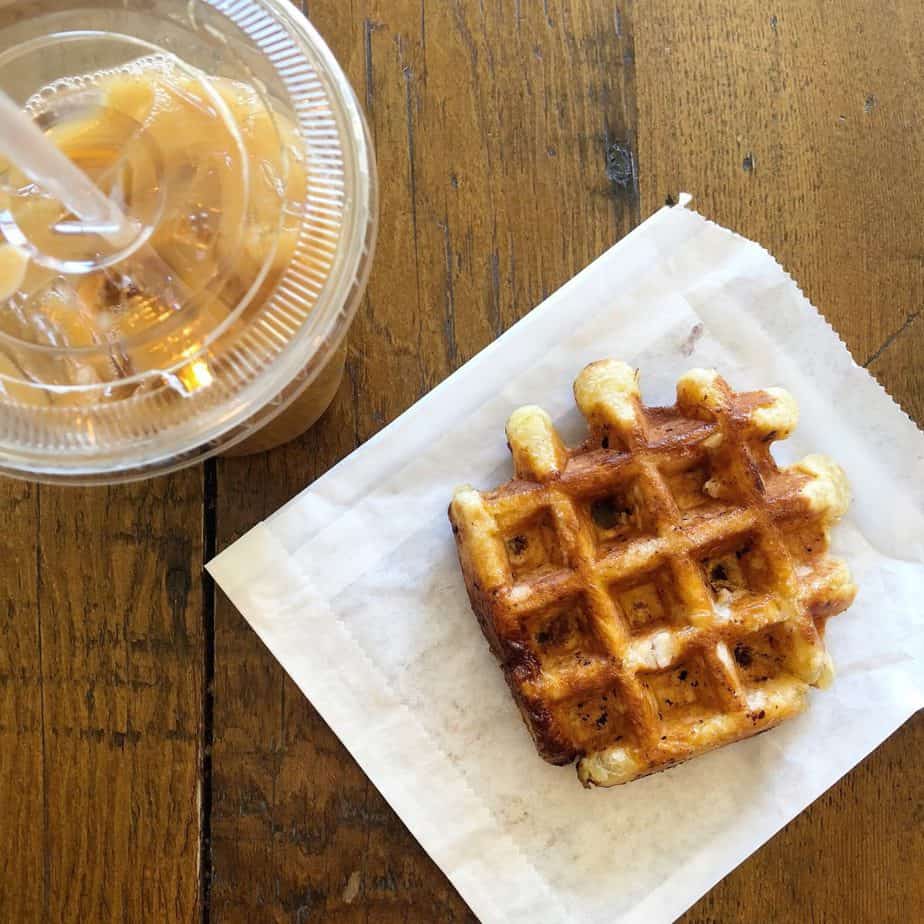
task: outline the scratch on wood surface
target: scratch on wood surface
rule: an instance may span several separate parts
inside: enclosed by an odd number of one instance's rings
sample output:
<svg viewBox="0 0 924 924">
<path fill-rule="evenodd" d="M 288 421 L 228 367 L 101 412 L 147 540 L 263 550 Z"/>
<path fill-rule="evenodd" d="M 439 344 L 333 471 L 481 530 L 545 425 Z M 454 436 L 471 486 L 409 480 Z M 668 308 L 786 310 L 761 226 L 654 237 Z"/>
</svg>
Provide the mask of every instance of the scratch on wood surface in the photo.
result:
<svg viewBox="0 0 924 924">
<path fill-rule="evenodd" d="M 508 245 L 509 255 L 508 259 L 509 263 L 509 279 L 510 291 L 515 293 L 517 290 L 517 276 L 516 257 L 513 242 L 508 235 Z"/>
<path fill-rule="evenodd" d="M 886 338 L 883 342 L 862 364 L 864 368 L 868 368 L 873 362 L 881 356 L 883 352 L 891 346 L 897 338 L 903 334 L 914 322 L 914 321 L 924 313 L 924 309 L 919 309 L 916 311 L 912 312 L 896 330 Z"/>
<path fill-rule="evenodd" d="M 41 744 L 42 806 L 43 892 L 43 915 L 48 920 L 51 877 L 51 853 L 48 798 L 50 776 L 47 754 L 46 708 L 45 670 L 43 655 L 43 642 L 41 609 L 36 607 L 37 650 L 39 673 Z M 42 566 L 41 545 L 36 541 L 35 548 L 36 600 L 41 599 L 43 577 Z M 41 523 L 41 485 L 35 485 L 35 523 Z"/>
<path fill-rule="evenodd" d="M 190 640 L 185 624 L 184 617 L 191 585 L 191 579 L 187 563 L 189 559 L 188 543 L 180 541 L 177 545 L 175 562 L 169 563 L 164 580 L 164 586 L 173 621 L 172 641 L 182 653 L 190 651 Z M 175 550 L 168 548 L 168 556 Z"/>
<path fill-rule="evenodd" d="M 362 366 L 360 355 L 353 344 L 348 342 L 348 348 L 345 367 L 354 408 L 358 408 L 360 399 L 360 377 Z M 352 413 L 353 434 L 354 444 L 358 447 L 364 441 L 360 427 L 359 413 Z M 364 297 L 364 314 L 369 315 L 369 297 L 367 292 Z M 373 418 L 377 409 L 373 409 Z"/>
<path fill-rule="evenodd" d="M 546 21 L 549 28 L 554 28 L 555 24 L 554 20 L 551 18 L 549 4 L 549 0 L 543 0 L 543 9 Z"/>
<path fill-rule="evenodd" d="M 373 61 L 372 34 L 380 24 L 367 18 L 363 23 L 364 35 L 364 64 L 365 86 L 365 101 L 367 115 L 371 123 L 374 110 L 374 82 Z"/>
<path fill-rule="evenodd" d="M 351 904 L 357 897 L 360 891 L 361 879 L 361 873 L 357 870 L 351 873 L 342 894 L 343 901 L 347 904 Z"/>
<path fill-rule="evenodd" d="M 409 188 L 411 196 L 411 215 L 415 246 L 415 261 L 417 257 L 418 228 L 417 215 L 417 187 L 416 164 L 415 139 L 412 92 L 413 73 L 410 65 L 405 64 L 402 68 L 402 73 L 405 84 L 406 129 L 409 171 Z"/>
<path fill-rule="evenodd" d="M 466 21 L 464 13 L 458 4 L 454 4 L 453 11 L 455 20 L 459 35 L 466 47 L 469 53 L 472 69 L 473 76 L 477 73 L 478 57 L 479 59 L 478 48 L 475 39 Z M 489 61 L 488 66 L 491 71 L 493 77 L 493 64 Z"/>
<path fill-rule="evenodd" d="M 631 155 L 632 181 L 631 195 L 627 203 L 630 221 L 634 225 L 641 222 L 639 182 L 639 167 L 636 155 L 638 148 L 635 132 L 639 122 L 636 97 L 635 76 L 635 63 L 634 12 L 632 2 L 625 0 L 617 10 L 619 14 L 617 42 L 617 48 L 621 53 L 622 66 L 621 109 L 619 124 L 619 132 L 626 139 L 624 143 L 629 149 Z M 623 218 L 615 196 L 611 206 L 616 229 L 620 227 Z M 609 119 L 604 125 L 609 143 Z"/>
<path fill-rule="evenodd" d="M 405 88 L 405 105 L 408 160 L 408 180 L 413 241 L 415 282 L 416 288 L 417 318 L 422 318 L 421 285 L 421 270 L 419 252 L 418 214 L 417 205 L 417 180 L 413 93 L 412 85 L 414 76 L 411 66 L 404 62 L 404 44 L 401 36 L 396 36 L 396 42 Z M 426 374 L 423 364 L 420 364 L 419 390 L 422 395 L 427 389 Z M 421 327 L 418 319 L 418 349 L 420 349 Z"/>
<path fill-rule="evenodd" d="M 447 356 L 453 369 L 458 364 L 458 349 L 455 331 L 455 302 L 453 278 L 453 259 L 451 237 L 448 216 L 446 216 L 440 226 L 443 232 L 444 242 L 444 255 L 446 271 L 446 300 L 444 322 L 444 332 L 447 350 Z"/>
<path fill-rule="evenodd" d="M 500 282 L 499 255 L 495 249 L 491 255 L 491 283 L 492 289 L 491 312 L 490 319 L 495 336 L 499 336 L 502 332 L 502 327 L 500 301 Z"/>
</svg>

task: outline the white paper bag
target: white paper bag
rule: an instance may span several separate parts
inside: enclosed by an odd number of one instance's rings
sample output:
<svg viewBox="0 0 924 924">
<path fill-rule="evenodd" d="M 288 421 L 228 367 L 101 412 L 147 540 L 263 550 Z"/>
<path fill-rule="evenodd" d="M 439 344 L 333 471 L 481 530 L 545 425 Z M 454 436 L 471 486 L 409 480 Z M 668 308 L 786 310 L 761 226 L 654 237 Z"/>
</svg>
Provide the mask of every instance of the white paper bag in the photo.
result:
<svg viewBox="0 0 924 924">
<path fill-rule="evenodd" d="M 924 561 L 924 437 L 874 380 L 853 362 L 840 340 L 767 251 L 683 208 L 665 208 L 650 218 L 387 428 L 209 564 L 212 574 L 483 922 L 655 922 L 672 920 L 859 761 L 924 704 L 922 670 Z M 582 790 L 572 768 L 551 767 L 538 757 L 470 609 L 445 512 L 454 487 L 463 482 L 488 490 L 511 476 L 503 428 L 511 410 L 526 402 L 544 405 L 566 437 L 579 441 L 584 423 L 573 405 L 571 382 L 586 363 L 609 355 L 638 366 L 647 404 L 672 404 L 676 379 L 690 367 L 715 367 L 738 390 L 780 385 L 792 392 L 801 407 L 801 426 L 775 453 L 784 464 L 810 451 L 830 454 L 846 469 L 855 493 L 854 505 L 835 532 L 834 553 L 847 557 L 861 592 L 852 608 L 829 623 L 827 641 L 839 674 L 832 689 L 812 694 L 809 712 L 767 734 L 714 752 L 669 771 L 611 790 Z"/>
</svg>

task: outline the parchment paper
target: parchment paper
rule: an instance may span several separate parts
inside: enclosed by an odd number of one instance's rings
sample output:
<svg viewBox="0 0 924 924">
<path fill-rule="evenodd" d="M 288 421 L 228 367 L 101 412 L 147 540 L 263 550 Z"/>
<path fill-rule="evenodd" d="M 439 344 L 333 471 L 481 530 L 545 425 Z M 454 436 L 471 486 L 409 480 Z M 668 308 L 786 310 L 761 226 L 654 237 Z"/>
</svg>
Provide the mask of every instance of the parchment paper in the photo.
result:
<svg viewBox="0 0 924 924">
<path fill-rule="evenodd" d="M 924 437 L 849 352 L 768 252 L 682 207 L 661 209 L 386 429 L 210 563 L 212 574 L 482 921 L 660 922 L 673 919 L 859 761 L 924 703 L 922 674 L 924 563 Z M 647 403 L 673 403 L 675 380 L 688 367 L 716 367 L 736 389 L 780 385 L 793 392 L 801 408 L 801 426 L 775 453 L 785 463 L 809 451 L 829 453 L 845 467 L 856 495 L 850 512 L 836 531 L 835 552 L 847 557 L 861 590 L 855 605 L 829 623 L 827 639 L 839 674 L 831 690 L 812 693 L 809 712 L 778 729 L 649 778 L 611 790 L 584 791 L 571 768 L 550 767 L 538 758 L 468 605 L 445 512 L 454 487 L 467 481 L 487 490 L 511 475 L 503 428 L 510 411 L 524 402 L 544 405 L 566 436 L 577 442 L 583 429 L 571 395 L 571 381 L 586 363 L 609 355 L 639 366 Z"/>
</svg>

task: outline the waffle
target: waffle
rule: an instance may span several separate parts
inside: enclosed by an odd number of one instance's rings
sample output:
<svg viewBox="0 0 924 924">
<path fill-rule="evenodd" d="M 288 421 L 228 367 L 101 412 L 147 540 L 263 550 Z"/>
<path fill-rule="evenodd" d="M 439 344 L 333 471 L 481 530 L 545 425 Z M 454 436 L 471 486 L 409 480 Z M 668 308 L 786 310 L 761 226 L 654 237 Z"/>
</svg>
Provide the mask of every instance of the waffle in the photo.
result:
<svg viewBox="0 0 924 924">
<path fill-rule="evenodd" d="M 485 494 L 467 486 L 456 490 L 449 512 L 471 604 L 542 757 L 557 765 L 575 761 L 583 784 L 605 786 L 624 783 L 765 730 L 802 711 L 809 686 L 826 687 L 834 673 L 822 639 L 827 618 L 850 606 L 857 590 L 844 563 L 827 555 L 829 527 L 847 508 L 851 496 L 842 470 L 827 458 L 814 454 L 783 470 L 776 466 L 769 447 L 790 434 L 799 416 L 794 399 L 780 388 L 736 394 L 714 370 L 692 370 L 679 379 L 675 407 L 647 407 L 641 402 L 636 372 L 624 363 L 608 359 L 586 366 L 574 384 L 575 398 L 590 427 L 589 439 L 573 451 L 565 447 L 545 410 L 530 406 L 513 412 L 506 429 L 516 477 Z"/>
</svg>

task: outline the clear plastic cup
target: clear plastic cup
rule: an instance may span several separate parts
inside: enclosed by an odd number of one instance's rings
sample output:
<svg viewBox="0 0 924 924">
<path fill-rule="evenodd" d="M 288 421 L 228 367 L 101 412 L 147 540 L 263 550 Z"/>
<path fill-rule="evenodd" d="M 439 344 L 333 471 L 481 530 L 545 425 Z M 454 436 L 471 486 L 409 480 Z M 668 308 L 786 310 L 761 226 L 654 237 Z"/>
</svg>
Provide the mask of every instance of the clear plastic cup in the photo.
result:
<svg viewBox="0 0 924 924">
<path fill-rule="evenodd" d="M 11 5 L 0 1 L 0 85 L 124 213 L 132 233 L 115 235 L 76 218 L 11 164 L 0 162 L 0 472 L 44 481 L 113 482 L 174 470 L 217 452 L 267 449 L 306 430 L 327 409 L 343 374 L 346 336 L 367 280 L 377 225 L 376 179 L 370 141 L 357 101 L 339 66 L 312 26 L 285 0 L 21 0 Z"/>
</svg>

